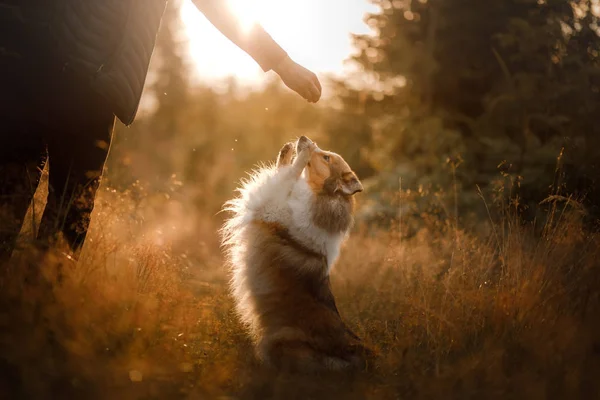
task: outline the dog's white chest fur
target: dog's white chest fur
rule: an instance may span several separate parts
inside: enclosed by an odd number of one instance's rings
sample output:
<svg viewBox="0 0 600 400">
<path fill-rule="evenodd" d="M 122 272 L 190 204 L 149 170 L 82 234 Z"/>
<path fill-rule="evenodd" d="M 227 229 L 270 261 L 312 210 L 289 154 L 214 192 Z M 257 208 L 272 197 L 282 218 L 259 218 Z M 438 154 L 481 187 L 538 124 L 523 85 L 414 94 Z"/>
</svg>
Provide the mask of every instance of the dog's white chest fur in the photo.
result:
<svg viewBox="0 0 600 400">
<path fill-rule="evenodd" d="M 265 169 L 260 172 L 242 194 L 247 211 L 246 216 L 247 220 L 256 219 L 268 222 L 276 222 L 286 227 L 291 235 L 299 242 L 313 251 L 326 256 L 329 271 L 339 256 L 340 248 L 348 232 L 330 233 L 316 226 L 313 221 L 313 208 L 315 201 L 315 195 L 307 183 L 304 174 L 299 179 L 293 178 L 293 173 L 290 166 L 285 166 L 278 169 Z"/>
<path fill-rule="evenodd" d="M 291 211 L 292 223 L 287 227 L 292 235 L 303 244 L 315 251 L 326 256 L 329 271 L 339 256 L 340 248 L 347 234 L 346 232 L 332 233 L 325 231 L 314 224 L 312 208 L 314 204 L 314 194 L 306 181 L 303 175 L 294 185 L 287 202 Z"/>
</svg>

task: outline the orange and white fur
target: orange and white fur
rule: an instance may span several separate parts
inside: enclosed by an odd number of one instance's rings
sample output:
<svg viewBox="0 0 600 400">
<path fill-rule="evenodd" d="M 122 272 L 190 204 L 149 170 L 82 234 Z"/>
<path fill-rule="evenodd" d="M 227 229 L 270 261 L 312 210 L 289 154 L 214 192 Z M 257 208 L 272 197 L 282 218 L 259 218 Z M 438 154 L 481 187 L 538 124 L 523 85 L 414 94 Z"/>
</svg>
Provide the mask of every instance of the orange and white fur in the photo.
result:
<svg viewBox="0 0 600 400">
<path fill-rule="evenodd" d="M 254 341 L 257 357 L 266 364 L 278 368 L 304 371 L 341 370 L 364 365 L 364 355 L 370 352 L 343 322 L 337 309 L 329 281 L 329 272 L 337 259 L 342 245 L 353 223 L 354 194 L 363 190 L 362 184 L 342 157 L 337 154 L 320 149 L 304 135 L 297 142 L 284 145 L 279 154 L 276 165 L 259 169 L 243 182 L 237 198 L 226 203 L 225 209 L 233 214 L 220 231 L 232 271 L 231 288 L 239 316 L 248 329 Z"/>
</svg>

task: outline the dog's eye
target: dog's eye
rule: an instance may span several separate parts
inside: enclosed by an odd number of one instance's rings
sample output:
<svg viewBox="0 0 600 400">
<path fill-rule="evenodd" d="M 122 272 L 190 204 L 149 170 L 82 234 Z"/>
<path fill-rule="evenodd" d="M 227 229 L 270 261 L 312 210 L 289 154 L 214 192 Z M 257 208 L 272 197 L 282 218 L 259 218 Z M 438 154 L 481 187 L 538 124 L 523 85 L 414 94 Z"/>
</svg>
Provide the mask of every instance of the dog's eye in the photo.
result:
<svg viewBox="0 0 600 400">
<path fill-rule="evenodd" d="M 323 159 L 328 162 L 329 162 L 330 158 L 330 156 L 328 155 L 323 155 Z"/>
</svg>

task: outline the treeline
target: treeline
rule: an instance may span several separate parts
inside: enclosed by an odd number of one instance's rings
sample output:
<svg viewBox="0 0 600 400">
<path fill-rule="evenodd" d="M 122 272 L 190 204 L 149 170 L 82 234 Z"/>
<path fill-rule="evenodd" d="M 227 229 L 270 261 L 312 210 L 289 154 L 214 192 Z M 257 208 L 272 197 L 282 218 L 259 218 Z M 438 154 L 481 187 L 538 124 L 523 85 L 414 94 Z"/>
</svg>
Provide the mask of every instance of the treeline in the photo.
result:
<svg viewBox="0 0 600 400">
<path fill-rule="evenodd" d="M 355 59 L 383 90 L 351 90 L 345 84 L 341 93 L 346 115 L 340 119 L 340 129 L 352 136 L 368 138 L 369 157 L 360 159 L 366 169 L 373 169 L 375 174 L 393 171 L 391 183 L 395 185 L 399 174 L 410 184 L 438 184 L 446 188 L 455 175 L 464 193 L 465 207 L 470 207 L 469 199 L 477 200 L 476 185 L 484 189 L 500 177 L 521 206 L 528 206 L 530 217 L 536 205 L 550 194 L 583 196 L 590 210 L 597 213 L 600 204 L 599 163 L 600 126 L 597 122 L 600 109 L 599 25 L 600 3 L 596 0 L 444 0 L 373 0 L 381 12 L 367 16 L 367 22 L 377 33 L 373 36 L 354 36 L 359 52 Z"/>
<path fill-rule="evenodd" d="M 175 177 L 183 186 L 198 188 L 197 206 L 213 213 L 230 194 L 237 180 L 258 161 L 272 159 L 283 142 L 305 133 L 345 156 L 370 188 L 366 198 L 373 215 L 387 220 L 399 211 L 397 193 L 451 192 L 446 205 L 455 209 L 453 216 L 471 211 L 482 195 L 509 196 L 514 206 L 533 218 L 538 204 L 550 195 L 561 196 L 576 195 L 594 216 L 600 205 L 599 169 L 600 124 L 600 81 L 599 0 L 371 0 L 380 11 L 365 18 L 375 34 L 353 36 L 357 51 L 353 58 L 363 70 L 347 81 L 335 82 L 335 100 L 317 107 L 307 104 L 274 81 L 262 91 L 243 95 L 233 80 L 225 92 L 190 85 L 184 45 L 177 38 L 178 23 L 177 2 L 171 2 L 162 26 L 153 67 L 155 82 L 150 91 L 156 100 L 156 111 L 142 118 L 131 128 L 118 131 L 110 168 L 112 182 L 126 186 L 137 179 L 145 180 L 158 191 Z"/>
</svg>

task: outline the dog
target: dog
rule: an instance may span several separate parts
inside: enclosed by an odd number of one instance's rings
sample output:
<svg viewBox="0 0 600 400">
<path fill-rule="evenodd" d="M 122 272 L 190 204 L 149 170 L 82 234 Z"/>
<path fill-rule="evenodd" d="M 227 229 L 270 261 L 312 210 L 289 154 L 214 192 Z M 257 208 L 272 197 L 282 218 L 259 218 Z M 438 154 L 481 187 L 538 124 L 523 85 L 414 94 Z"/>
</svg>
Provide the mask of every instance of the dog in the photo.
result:
<svg viewBox="0 0 600 400">
<path fill-rule="evenodd" d="M 295 142 L 286 143 L 279 152 L 275 165 L 264 166 L 253 172 L 248 179 L 242 181 L 238 197 L 226 203 L 224 209 L 232 214 L 220 231 L 231 272 L 230 286 L 238 315 L 252 337 L 257 358 L 268 366 L 297 372 L 350 370 L 364 366 L 368 356 L 373 354 L 343 322 L 338 310 L 331 290 L 329 274 L 337 259 L 342 245 L 353 225 L 354 195 L 364 190 L 361 182 L 344 159 L 338 154 L 322 150 L 305 135 Z"/>
</svg>

